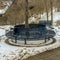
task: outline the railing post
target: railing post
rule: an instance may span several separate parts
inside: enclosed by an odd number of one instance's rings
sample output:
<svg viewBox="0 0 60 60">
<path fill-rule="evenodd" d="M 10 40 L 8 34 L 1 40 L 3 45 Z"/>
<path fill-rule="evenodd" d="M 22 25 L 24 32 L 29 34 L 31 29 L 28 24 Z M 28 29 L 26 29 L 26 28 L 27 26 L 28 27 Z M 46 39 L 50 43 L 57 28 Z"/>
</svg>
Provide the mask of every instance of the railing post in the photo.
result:
<svg viewBox="0 0 60 60">
<path fill-rule="evenodd" d="M 15 43 L 17 43 L 17 35 L 15 35 Z"/>
</svg>

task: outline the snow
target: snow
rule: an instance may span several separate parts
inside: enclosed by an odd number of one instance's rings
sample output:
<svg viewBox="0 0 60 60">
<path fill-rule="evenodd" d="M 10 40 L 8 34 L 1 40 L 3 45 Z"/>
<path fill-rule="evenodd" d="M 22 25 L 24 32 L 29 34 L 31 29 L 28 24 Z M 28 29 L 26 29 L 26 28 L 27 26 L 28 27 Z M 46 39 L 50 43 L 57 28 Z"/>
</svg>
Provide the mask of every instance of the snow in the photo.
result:
<svg viewBox="0 0 60 60">
<path fill-rule="evenodd" d="M 0 9 L 0 14 L 4 14 L 10 6 L 11 5 L 13 1 L 2 1 L 4 6 L 6 7 L 2 9 Z"/>
<path fill-rule="evenodd" d="M 45 11 L 43 14 L 39 14 L 35 16 L 37 16 L 36 18 L 33 14 L 33 16 L 29 18 L 29 23 L 39 23 L 39 21 L 45 21 L 43 20 L 47 21 L 47 15 Z M 60 21 L 60 12 L 56 12 L 57 9 L 55 7 L 53 10 L 53 24 L 54 26 L 56 22 L 59 21 Z M 50 22 L 51 20 L 51 10 L 48 14 L 48 18 Z M 25 23 L 25 22 L 24 21 L 24 23 Z"/>
<path fill-rule="evenodd" d="M 6 26 L 0 26 L 0 31 L 1 33 L 0 34 L 1 37 L 0 37 L 1 40 L 0 40 L 0 60 L 8 60 L 9 59 L 9 60 L 17 60 L 20 59 L 20 60 L 24 59 L 30 56 L 38 54 L 38 53 L 41 53 L 48 50 L 54 49 L 58 47 L 60 47 L 60 41 L 59 40 L 60 38 L 57 37 L 58 35 L 56 34 L 56 36 L 54 37 L 56 39 L 56 42 L 54 44 L 51 44 L 52 45 L 40 46 L 40 47 L 17 47 L 17 46 L 12 46 L 5 43 L 5 39 L 7 39 L 5 35 L 6 27 L 7 27 L 8 30 L 11 27 L 10 25 L 8 26 L 7 24 Z M 58 27 L 56 27 L 58 32 L 59 31 L 60 34 L 60 32 Z M 55 27 L 54 27 L 54 31 L 55 31 Z M 2 36 L 3 33 L 3 36 Z M 3 28 L 2 27 L 3 27 Z M 57 32 L 56 33 L 57 33 Z"/>
<path fill-rule="evenodd" d="M 60 12 L 55 12 L 53 16 L 53 22 L 57 22 L 55 21 L 60 20 Z M 51 20 L 51 16 L 49 16 L 49 20 Z"/>
<path fill-rule="evenodd" d="M 53 29 L 58 37 L 59 35 L 60 37 L 60 27 L 59 29 L 60 26 L 56 27 L 58 26 L 54 26 L 54 29 Z"/>
<path fill-rule="evenodd" d="M 53 15 L 53 23 L 57 23 L 55 22 L 60 21 L 60 12 L 54 12 Z M 44 16 L 39 20 L 46 20 L 47 22 L 47 18 L 46 15 L 42 15 Z M 48 18 L 50 22 L 51 19 L 51 15 L 50 14 Z"/>
<path fill-rule="evenodd" d="M 0 36 L 6 35 L 5 34 L 5 30 L 1 29 L 0 30 Z"/>
</svg>

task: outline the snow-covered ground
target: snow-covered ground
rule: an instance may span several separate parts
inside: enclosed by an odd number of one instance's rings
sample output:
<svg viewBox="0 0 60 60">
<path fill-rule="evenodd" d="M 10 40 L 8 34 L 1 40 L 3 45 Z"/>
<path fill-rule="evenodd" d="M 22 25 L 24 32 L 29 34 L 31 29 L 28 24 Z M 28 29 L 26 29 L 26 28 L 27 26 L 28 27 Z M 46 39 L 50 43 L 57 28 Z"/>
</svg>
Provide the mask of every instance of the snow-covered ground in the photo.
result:
<svg viewBox="0 0 60 60">
<path fill-rule="evenodd" d="M 59 31 L 60 34 L 60 30 L 57 26 L 55 29 L 55 26 L 53 30 L 56 32 L 56 36 L 53 38 L 56 38 L 56 42 L 53 44 L 45 46 L 37 47 L 22 47 L 12 46 L 5 43 L 6 35 L 5 37 L 6 30 L 10 28 L 12 26 L 8 25 L 10 26 L 7 25 L 5 26 L 0 26 L 0 37 L 1 35 L 0 40 L 0 60 L 16 60 L 20 59 L 23 60 L 21 59 L 26 58 L 33 55 L 44 52 L 45 51 L 50 50 L 55 48 L 60 47 L 60 36 L 57 34 Z M 3 27 L 3 28 L 2 29 L 2 27 Z M 58 32 L 57 32 L 57 31 L 58 31 Z"/>
</svg>

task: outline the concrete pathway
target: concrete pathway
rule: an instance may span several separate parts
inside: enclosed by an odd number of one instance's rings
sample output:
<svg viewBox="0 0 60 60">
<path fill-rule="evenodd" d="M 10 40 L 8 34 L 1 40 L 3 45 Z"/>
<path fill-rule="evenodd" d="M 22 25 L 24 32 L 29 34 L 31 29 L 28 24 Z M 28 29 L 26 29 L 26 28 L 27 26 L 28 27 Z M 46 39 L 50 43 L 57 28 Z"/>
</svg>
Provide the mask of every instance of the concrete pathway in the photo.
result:
<svg viewBox="0 0 60 60">
<path fill-rule="evenodd" d="M 52 50 L 42 53 L 39 54 L 28 58 L 25 60 L 60 60 L 60 48 L 59 48 Z"/>
</svg>

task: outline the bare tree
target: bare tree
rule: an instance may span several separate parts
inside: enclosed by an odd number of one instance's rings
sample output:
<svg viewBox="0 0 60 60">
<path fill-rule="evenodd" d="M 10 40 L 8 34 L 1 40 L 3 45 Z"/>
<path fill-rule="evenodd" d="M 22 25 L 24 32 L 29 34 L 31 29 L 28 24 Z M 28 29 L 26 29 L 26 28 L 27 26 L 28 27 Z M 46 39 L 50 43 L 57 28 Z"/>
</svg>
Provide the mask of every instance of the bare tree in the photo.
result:
<svg viewBox="0 0 60 60">
<path fill-rule="evenodd" d="M 47 24 L 48 22 L 48 6 L 47 2 L 48 4 L 47 0 L 44 0 L 45 4 L 46 13 L 47 17 Z"/>
<path fill-rule="evenodd" d="M 25 44 L 28 44 L 26 42 L 26 38 L 28 38 L 28 33 L 29 35 L 28 30 L 29 26 L 28 21 L 28 0 L 25 0 L 25 23 L 26 33 Z"/>
<path fill-rule="evenodd" d="M 53 2 L 54 1 L 50 0 L 50 4 L 51 12 L 51 25 L 53 25 Z"/>
</svg>

